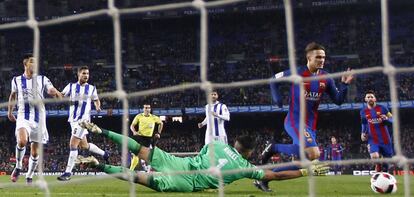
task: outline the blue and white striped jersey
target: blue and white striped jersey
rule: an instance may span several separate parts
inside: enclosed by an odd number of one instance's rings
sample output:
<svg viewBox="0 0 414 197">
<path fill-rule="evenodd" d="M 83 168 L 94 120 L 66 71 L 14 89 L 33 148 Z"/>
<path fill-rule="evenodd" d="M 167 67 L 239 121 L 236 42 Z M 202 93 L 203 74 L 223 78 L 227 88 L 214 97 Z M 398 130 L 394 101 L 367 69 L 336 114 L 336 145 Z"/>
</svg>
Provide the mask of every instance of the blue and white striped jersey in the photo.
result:
<svg viewBox="0 0 414 197">
<path fill-rule="evenodd" d="M 66 86 L 62 92 L 62 93 L 66 97 L 70 97 L 71 102 L 69 110 L 69 113 L 68 122 L 73 122 L 77 121 L 90 120 L 91 105 L 92 101 L 95 101 L 99 99 L 98 96 L 97 92 L 96 87 L 87 83 L 81 85 L 77 82 L 78 83 L 70 83 Z"/>
<path fill-rule="evenodd" d="M 205 107 L 205 109 L 206 117 L 202 123 L 202 125 L 207 125 L 206 136 L 210 135 L 209 134 L 210 128 L 212 132 L 212 136 L 227 136 L 226 134 L 224 122 L 230 120 L 230 115 L 229 110 L 228 110 L 226 105 L 217 101 L 216 102 L 211 105 L 210 106 L 210 110 L 208 103 Z M 208 112 L 216 112 L 218 116 L 217 117 L 213 116 L 213 122 L 210 122 L 208 118 Z"/>
<path fill-rule="evenodd" d="M 44 99 L 44 90 L 48 91 L 54 87 L 48 78 L 42 75 L 37 75 L 35 80 L 32 79 L 35 77 L 27 78 L 24 74 L 19 76 L 14 77 L 11 83 L 11 93 L 17 93 L 17 119 L 25 119 L 31 122 L 39 123 L 39 117 L 44 117 L 45 113 L 45 107 L 43 103 L 39 103 L 38 107 L 30 102 L 36 99 Z M 35 84 L 34 81 L 38 82 L 37 83 L 37 92 L 34 88 Z"/>
</svg>

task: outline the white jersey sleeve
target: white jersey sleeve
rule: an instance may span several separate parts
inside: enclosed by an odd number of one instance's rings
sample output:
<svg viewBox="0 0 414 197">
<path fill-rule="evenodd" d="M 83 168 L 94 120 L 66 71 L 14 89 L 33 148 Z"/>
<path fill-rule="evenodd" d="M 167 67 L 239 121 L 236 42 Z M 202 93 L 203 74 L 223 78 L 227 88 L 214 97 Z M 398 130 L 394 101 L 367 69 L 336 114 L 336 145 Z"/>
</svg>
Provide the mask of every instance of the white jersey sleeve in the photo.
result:
<svg viewBox="0 0 414 197">
<path fill-rule="evenodd" d="M 94 85 L 92 95 L 92 100 L 94 101 L 99 100 L 99 97 L 98 96 L 96 87 Z"/>
<path fill-rule="evenodd" d="M 53 84 L 51 83 L 50 79 L 48 79 L 45 75 L 43 79 L 44 86 L 47 91 L 52 90 L 50 89 L 54 88 Z"/>
<path fill-rule="evenodd" d="M 69 85 L 68 83 L 64 89 L 63 88 L 62 94 L 66 97 L 70 96 L 69 93 L 70 95 L 71 83 L 69 83 Z"/>
<path fill-rule="evenodd" d="M 222 104 L 222 108 L 221 111 L 222 109 L 222 114 L 218 116 L 221 118 L 225 120 L 225 121 L 229 121 L 230 119 L 230 113 L 226 105 L 224 104 Z"/>
<path fill-rule="evenodd" d="M 11 82 L 11 92 L 14 93 L 18 91 L 17 88 L 16 76 L 15 78 L 14 76 Z"/>
</svg>

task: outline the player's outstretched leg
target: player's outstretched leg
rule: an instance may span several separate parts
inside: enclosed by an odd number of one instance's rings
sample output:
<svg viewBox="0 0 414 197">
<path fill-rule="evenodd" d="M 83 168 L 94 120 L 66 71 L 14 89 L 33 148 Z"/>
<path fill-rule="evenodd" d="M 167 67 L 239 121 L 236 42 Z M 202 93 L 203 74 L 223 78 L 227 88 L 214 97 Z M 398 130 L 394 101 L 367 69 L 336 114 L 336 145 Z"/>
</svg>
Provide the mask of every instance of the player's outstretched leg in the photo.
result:
<svg viewBox="0 0 414 197">
<path fill-rule="evenodd" d="M 88 151 L 93 153 L 96 154 L 100 155 L 104 159 L 107 164 L 109 161 L 110 154 L 109 151 L 105 151 L 100 148 L 93 143 L 88 143 L 88 145 L 89 145 L 87 149 Z"/>
<path fill-rule="evenodd" d="M 63 181 L 69 181 L 71 178 L 72 173 L 71 173 L 74 166 L 75 165 L 75 161 L 78 155 L 78 149 L 76 148 L 71 147 L 69 155 L 65 172 L 60 176 L 56 178 L 58 179 L 56 180 Z"/>
<path fill-rule="evenodd" d="M 25 128 L 21 128 L 16 131 L 16 135 L 17 141 L 15 153 L 16 157 L 16 164 L 14 169 L 10 177 L 12 182 L 16 182 L 18 179 L 20 175 L 21 171 L 23 167 L 23 160 L 26 150 L 26 145 L 28 141 L 28 132 Z"/>
<path fill-rule="evenodd" d="M 86 157 L 80 156 L 78 156 L 75 162 L 77 164 L 87 164 L 88 166 L 89 167 L 94 168 L 100 171 L 104 172 L 108 174 L 120 174 L 126 172 L 132 176 L 134 177 L 134 183 L 138 183 L 146 185 L 147 184 L 142 183 L 142 179 L 146 180 L 146 175 L 140 174 L 135 174 L 135 172 L 130 170 L 127 168 L 119 166 L 115 166 L 106 164 L 99 163 L 99 161 L 93 156 Z M 121 176 L 116 176 L 116 178 L 127 181 L 129 181 L 128 177 L 127 177 L 120 175 Z"/>
<path fill-rule="evenodd" d="M 283 153 L 287 155 L 292 155 L 299 156 L 299 146 L 295 144 L 283 144 L 267 143 L 266 146 L 265 150 L 262 153 L 262 164 L 266 164 L 273 154 L 279 153 Z"/>
<path fill-rule="evenodd" d="M 120 145 L 122 145 L 124 136 L 125 137 L 127 137 L 127 144 L 128 150 L 137 155 L 138 155 L 139 152 L 141 148 L 141 145 L 133 139 L 123 135 L 104 129 L 99 128 L 96 124 L 89 122 L 84 121 L 80 123 L 80 126 L 94 133 L 100 134 L 110 139 L 114 142 Z"/>
</svg>

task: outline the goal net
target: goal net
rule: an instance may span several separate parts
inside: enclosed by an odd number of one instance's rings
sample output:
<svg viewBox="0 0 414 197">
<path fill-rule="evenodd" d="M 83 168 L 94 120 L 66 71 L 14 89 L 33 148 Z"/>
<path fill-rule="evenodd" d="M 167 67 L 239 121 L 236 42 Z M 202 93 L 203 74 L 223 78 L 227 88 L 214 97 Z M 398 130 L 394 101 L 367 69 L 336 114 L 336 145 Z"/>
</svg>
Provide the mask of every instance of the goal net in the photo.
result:
<svg viewBox="0 0 414 197">
<path fill-rule="evenodd" d="M 102 36 L 113 43 L 113 54 L 111 54 L 114 65 L 114 71 L 101 75 L 99 80 L 113 79 L 113 84 L 99 95 L 112 108 L 104 110 L 109 114 L 116 113 L 121 116 L 122 128 L 122 135 L 129 136 L 129 127 L 130 109 L 142 105 L 146 98 L 156 96 L 158 101 L 163 108 L 169 108 L 169 104 L 176 105 L 187 104 L 181 100 L 192 101 L 197 98 L 198 105 L 206 100 L 209 105 L 213 104 L 210 95 L 213 90 L 218 89 L 228 91 L 228 96 L 237 91 L 245 100 L 249 97 L 260 99 L 265 98 L 261 104 L 266 103 L 270 105 L 270 96 L 259 96 L 270 82 L 300 84 L 300 94 L 305 95 L 305 88 L 303 84 L 310 81 L 330 78 L 338 80 L 344 75 L 349 74 L 344 68 L 335 68 L 331 74 L 314 77 L 302 77 L 296 71 L 298 66 L 297 47 L 295 40 L 303 34 L 309 34 L 312 40 L 316 40 L 315 32 L 303 32 L 299 25 L 313 25 L 300 23 L 295 24 L 293 12 L 296 6 L 302 6 L 288 0 L 280 1 L 263 1 L 263 6 L 252 6 L 248 12 L 269 7 L 270 12 L 277 12 L 277 24 L 284 27 L 285 35 L 275 35 L 275 38 L 263 39 L 263 42 L 269 41 L 268 45 L 286 44 L 287 57 L 272 56 L 266 57 L 268 62 L 280 62 L 292 71 L 291 76 L 277 79 L 269 78 L 275 73 L 264 73 L 267 69 L 258 68 L 258 62 L 251 61 L 243 65 L 234 64 L 234 69 L 244 66 L 253 70 L 255 77 L 253 78 L 247 76 L 238 78 L 226 75 L 222 70 L 217 71 L 216 66 L 220 67 L 220 61 L 210 61 L 209 55 L 210 43 L 220 46 L 220 40 L 229 35 L 220 35 L 211 40 L 209 35 L 211 31 L 221 32 L 209 26 L 209 20 L 215 13 L 228 12 L 238 12 L 238 4 L 248 4 L 252 2 L 241 0 L 228 0 L 206 1 L 201 0 L 185 1 L 155 5 L 150 2 L 148 6 L 139 6 L 133 8 L 118 6 L 115 0 L 108 0 L 106 5 L 99 7 L 95 10 L 85 11 L 71 15 L 39 20 L 35 12 L 37 4 L 34 0 L 27 0 L 27 20 L 0 24 L 0 31 L 21 30 L 27 32 L 28 27 L 33 41 L 33 54 L 37 62 L 36 74 L 43 69 L 39 59 L 56 58 L 55 54 L 41 54 L 41 47 L 48 46 L 47 39 L 43 44 L 42 35 L 54 33 L 59 33 L 59 26 L 79 22 L 91 21 L 90 26 L 94 25 L 93 19 L 99 17 L 109 17 L 113 30 L 113 35 Z M 194 24 L 198 24 L 197 30 L 186 27 L 181 23 L 183 32 L 170 31 L 173 35 L 184 34 L 176 37 L 179 42 L 171 43 L 185 47 L 182 53 L 189 56 L 174 57 L 183 61 L 187 61 L 193 57 L 198 57 L 198 62 L 193 62 L 192 69 L 187 69 L 185 79 L 170 86 L 161 86 L 141 83 L 160 83 L 156 77 L 153 79 L 142 77 L 152 70 L 156 70 L 154 76 L 158 73 L 165 75 L 174 74 L 168 72 L 170 68 L 164 68 L 168 63 L 156 61 L 160 56 L 175 53 L 164 49 L 169 43 L 165 43 L 160 48 L 152 47 L 155 51 L 141 50 L 153 57 L 146 57 L 136 52 L 137 48 L 145 48 L 148 43 L 144 40 L 140 40 L 131 34 L 122 34 L 122 23 L 123 17 L 138 15 L 149 20 L 160 17 L 162 11 L 165 16 L 173 15 L 175 10 L 185 10 L 186 16 L 198 15 L 198 22 L 190 21 Z M 409 81 L 410 75 L 403 75 L 414 71 L 413 67 L 403 67 L 393 65 L 390 49 L 389 1 L 380 0 L 377 6 L 380 10 L 381 21 L 380 26 L 381 40 L 372 40 L 364 42 L 377 42 L 382 54 L 378 66 L 371 66 L 363 65 L 354 67 L 351 73 L 357 76 L 381 75 L 380 80 L 385 79 L 384 86 L 389 86 L 389 104 L 393 114 L 393 137 L 395 156 L 381 161 L 395 164 L 404 170 L 404 193 L 407 197 L 411 195 L 410 180 L 410 167 L 414 162 L 413 158 L 408 158 L 404 153 L 402 145 L 399 111 L 401 106 L 399 99 L 399 86 L 398 81 L 401 76 Z M 63 184 L 57 181 L 47 182 L 43 173 L 46 155 L 44 147 L 40 144 L 38 178 L 33 185 L 44 191 L 45 196 L 54 196 L 48 187 Z M 254 171 L 258 168 L 241 169 L 223 172 L 218 167 L 213 167 L 204 171 L 172 172 L 165 174 L 175 174 L 204 173 L 211 174 L 217 177 L 219 181 L 218 196 L 225 196 L 223 180 L 223 174 L 236 173 L 243 171 Z M 291 165 L 299 165 L 304 168 L 310 168 L 311 162 L 305 156 L 305 139 L 300 137 L 300 161 L 256 166 L 262 169 L 269 169 Z M 325 161 L 330 164 L 345 166 L 360 164 L 372 164 L 380 160 L 362 159 L 349 159 L 338 161 Z M 42 99 L 38 98 L 33 104 L 39 106 L 43 103 L 58 108 L 69 103 L 70 99 L 66 98 L 59 100 L 50 98 Z M 127 66 L 123 63 L 123 59 L 154 61 L 152 68 L 145 65 L 133 68 Z M 254 45 L 247 45 L 246 50 L 240 49 L 225 48 L 233 53 L 233 59 L 237 60 L 243 53 L 255 53 Z M 137 196 L 136 186 L 132 175 L 127 173 L 117 175 L 130 181 L 129 196 Z M 121 160 L 120 165 L 127 166 L 128 156 L 127 138 L 125 138 L 120 153 Z M 86 176 L 72 181 L 78 183 L 100 179 L 110 179 L 110 176 Z M 316 196 L 314 176 L 308 176 L 308 196 Z M 305 107 L 300 107 L 300 135 L 304 137 L 305 123 Z M 24 187 L 24 183 L 0 183 L 0 187 Z M 313 6 L 326 6 L 330 10 L 329 3 L 322 1 L 310 1 Z M 128 69 L 132 70 L 140 78 L 146 80 L 130 80 Z M 95 50 L 85 50 L 74 54 L 98 53 L 94 57 L 105 56 Z M 350 37 L 350 42 L 359 42 L 358 35 L 344 35 Z M 328 45 L 328 48 L 345 47 L 347 41 L 344 43 Z M 64 44 L 56 54 L 74 52 L 66 49 Z M 234 37 L 235 41 L 248 43 L 250 38 L 244 38 Z M 192 36 L 200 42 L 194 43 L 188 42 L 186 36 Z M 222 80 L 212 81 L 210 75 L 220 75 Z M 322 35 L 328 35 L 333 32 L 314 29 Z M 147 24 L 144 28 L 149 31 L 158 31 L 161 29 L 151 29 L 151 24 Z M 87 43 L 89 32 L 85 31 L 81 36 L 85 36 L 83 41 Z M 96 57 L 95 65 L 106 64 L 105 60 L 101 61 Z M 214 54 L 217 59 L 224 51 L 215 50 Z M 215 166 L 214 153 L 210 153 L 212 166 Z M 305 97 L 300 97 L 300 106 L 305 106 Z M 0 108 L 5 109 L 8 105 L 8 101 L 2 102 Z M 212 113 L 208 112 L 208 118 L 210 122 L 214 122 Z M 365 21 L 353 21 L 355 28 Z M 327 42 L 331 39 L 336 39 L 333 35 L 332 38 L 319 38 Z M 171 68 L 185 69 L 186 64 Z M 142 86 L 155 88 L 143 90 L 138 88 Z M 122 46 L 123 40 L 128 40 L 128 46 Z M 334 62 L 340 64 L 342 56 L 337 56 L 338 61 Z M 77 58 L 82 63 L 82 58 L 67 56 L 65 58 Z M 77 43 L 81 49 L 85 45 L 81 42 Z M 338 25 L 331 28 L 349 28 Z M 195 153 L 185 153 L 176 155 L 190 155 Z M 367 78 L 362 78 L 362 81 L 370 82 Z M 63 81 L 52 81 L 55 85 Z M 131 86 L 139 87 L 131 91 Z M 138 26 L 137 34 L 142 30 Z M 52 42 L 61 42 L 58 38 Z M 272 111 L 278 111 L 273 105 Z M 169 26 L 168 21 L 162 25 Z M 216 28 L 226 28 L 220 25 Z M 337 39 L 343 39 L 341 34 Z M 182 97 L 176 97 L 177 92 Z M 213 136 L 213 130 L 208 131 Z M 234 76 L 238 73 L 231 71 Z M 79 31 L 75 27 L 72 31 Z M 69 38 L 61 37 L 65 41 Z M 64 65 L 69 68 L 73 65 Z M 320 11 L 321 17 L 324 11 Z M 314 22 L 318 23 L 317 17 Z M 236 17 L 234 23 L 238 22 Z M 262 35 L 257 31 L 258 36 Z M 185 44 L 192 44 L 191 47 Z M 200 94 L 203 98 L 198 98 Z"/>
</svg>

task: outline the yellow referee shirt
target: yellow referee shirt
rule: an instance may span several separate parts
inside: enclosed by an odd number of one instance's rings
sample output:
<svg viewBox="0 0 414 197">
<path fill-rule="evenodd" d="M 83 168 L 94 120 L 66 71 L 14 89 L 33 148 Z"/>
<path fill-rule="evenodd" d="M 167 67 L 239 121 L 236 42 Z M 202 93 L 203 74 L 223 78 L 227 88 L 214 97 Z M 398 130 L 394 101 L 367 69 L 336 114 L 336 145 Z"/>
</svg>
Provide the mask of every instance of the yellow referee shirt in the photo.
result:
<svg viewBox="0 0 414 197">
<path fill-rule="evenodd" d="M 147 116 L 143 115 L 145 114 L 143 113 L 136 115 L 134 119 L 133 120 L 132 125 L 136 126 L 137 124 L 138 126 L 138 135 L 148 137 L 152 137 L 156 122 L 157 124 L 161 124 L 161 121 L 159 117 L 155 115 L 150 114 Z"/>
</svg>

